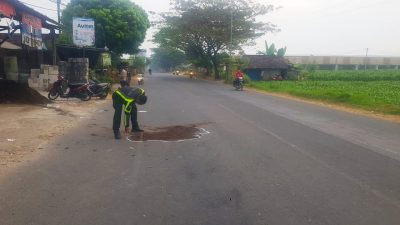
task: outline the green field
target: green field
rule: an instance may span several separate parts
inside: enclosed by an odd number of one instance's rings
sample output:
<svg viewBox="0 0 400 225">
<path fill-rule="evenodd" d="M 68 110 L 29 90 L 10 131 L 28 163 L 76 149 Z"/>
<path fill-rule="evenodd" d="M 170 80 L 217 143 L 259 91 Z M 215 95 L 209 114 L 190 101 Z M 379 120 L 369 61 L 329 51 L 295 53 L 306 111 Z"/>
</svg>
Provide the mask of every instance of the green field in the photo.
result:
<svg viewBox="0 0 400 225">
<path fill-rule="evenodd" d="M 400 71 L 316 71 L 296 81 L 268 81 L 252 82 L 248 85 L 257 89 L 281 93 L 286 93 L 292 95 L 310 99 L 321 100 L 327 102 L 334 103 L 386 114 L 400 115 Z"/>
</svg>

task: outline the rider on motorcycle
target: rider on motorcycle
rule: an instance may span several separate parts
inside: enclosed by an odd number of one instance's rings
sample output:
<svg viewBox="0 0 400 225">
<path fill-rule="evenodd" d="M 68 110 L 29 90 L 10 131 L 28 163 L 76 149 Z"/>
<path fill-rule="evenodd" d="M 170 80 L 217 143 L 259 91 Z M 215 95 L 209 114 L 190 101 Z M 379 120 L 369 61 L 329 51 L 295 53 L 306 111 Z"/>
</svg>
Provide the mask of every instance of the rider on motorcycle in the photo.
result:
<svg viewBox="0 0 400 225">
<path fill-rule="evenodd" d="M 238 70 L 235 72 L 234 79 L 235 77 L 234 82 L 234 86 L 236 86 L 241 78 L 242 80 L 244 76 L 244 73 L 240 70 Z"/>
</svg>

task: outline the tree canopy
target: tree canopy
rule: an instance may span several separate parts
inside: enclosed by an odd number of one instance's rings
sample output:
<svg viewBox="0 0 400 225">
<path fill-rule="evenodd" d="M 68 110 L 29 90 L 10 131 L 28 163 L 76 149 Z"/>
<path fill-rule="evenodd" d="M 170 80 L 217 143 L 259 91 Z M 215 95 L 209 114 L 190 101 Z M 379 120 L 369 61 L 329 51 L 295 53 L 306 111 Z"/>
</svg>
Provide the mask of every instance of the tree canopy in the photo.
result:
<svg viewBox="0 0 400 225">
<path fill-rule="evenodd" d="M 95 46 L 101 48 L 106 46 L 112 51 L 120 55 L 124 53 L 131 54 L 137 53 L 141 44 L 144 41 L 147 29 L 150 27 L 148 16 L 142 8 L 133 3 L 128 0 L 71 0 L 62 14 L 62 20 L 63 30 L 59 40 L 61 43 L 72 44 L 72 17 L 86 17 L 93 18 L 95 21 L 96 35 Z"/>
<path fill-rule="evenodd" d="M 166 71 L 167 71 L 172 68 L 172 69 L 187 62 L 184 52 L 181 51 L 174 48 L 167 48 L 162 47 L 153 49 L 153 53 L 151 57 L 152 61 L 152 67 L 156 69 L 160 69 Z"/>
<path fill-rule="evenodd" d="M 188 59 L 197 62 L 201 62 L 203 66 L 209 69 L 213 68 L 216 78 L 220 78 L 218 70 L 220 54 L 238 50 L 241 50 L 241 46 L 250 44 L 257 38 L 269 31 L 277 31 L 276 26 L 270 23 L 256 20 L 258 16 L 264 15 L 273 10 L 273 6 L 257 3 L 251 0 L 173 0 L 173 12 L 162 15 L 162 22 L 160 23 L 159 30 L 154 37 L 154 41 L 162 47 L 169 48 L 174 48 L 184 52 Z"/>
</svg>

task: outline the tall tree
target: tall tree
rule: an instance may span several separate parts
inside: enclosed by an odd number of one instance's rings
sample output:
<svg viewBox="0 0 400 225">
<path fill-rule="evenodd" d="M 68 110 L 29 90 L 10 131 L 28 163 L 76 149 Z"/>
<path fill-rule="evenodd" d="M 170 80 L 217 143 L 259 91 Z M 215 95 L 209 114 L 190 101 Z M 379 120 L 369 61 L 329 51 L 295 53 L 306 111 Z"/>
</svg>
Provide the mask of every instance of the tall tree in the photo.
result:
<svg viewBox="0 0 400 225">
<path fill-rule="evenodd" d="M 179 49 L 184 52 L 189 59 L 199 62 L 203 62 L 204 66 L 209 69 L 213 68 L 216 78 L 219 78 L 219 54 L 237 50 L 241 50 L 241 46 L 251 44 L 254 40 L 269 31 L 277 31 L 276 25 L 266 22 L 257 22 L 256 18 L 261 15 L 264 15 L 273 10 L 273 6 L 260 4 L 250 0 L 173 0 L 173 12 L 161 15 L 163 19 L 159 30 L 155 36 L 154 41 L 162 46 Z"/>
<path fill-rule="evenodd" d="M 138 52 L 138 48 L 145 38 L 146 32 L 150 25 L 146 12 L 140 7 L 128 0 L 71 0 L 71 1 L 63 12 L 62 17 L 63 31 L 60 38 L 60 43 L 72 44 L 72 17 L 87 17 L 95 19 L 96 37 L 95 46 L 101 48 L 106 46 L 112 51 L 120 55 L 124 53 L 133 54 Z"/>
<path fill-rule="evenodd" d="M 152 64 L 152 68 L 153 67 L 157 69 L 161 69 L 165 71 L 167 71 L 172 68 L 172 69 L 187 62 L 184 52 L 178 50 L 173 48 L 167 48 L 159 47 L 161 48 L 157 48 L 153 49 L 153 53 L 151 57 Z"/>
</svg>

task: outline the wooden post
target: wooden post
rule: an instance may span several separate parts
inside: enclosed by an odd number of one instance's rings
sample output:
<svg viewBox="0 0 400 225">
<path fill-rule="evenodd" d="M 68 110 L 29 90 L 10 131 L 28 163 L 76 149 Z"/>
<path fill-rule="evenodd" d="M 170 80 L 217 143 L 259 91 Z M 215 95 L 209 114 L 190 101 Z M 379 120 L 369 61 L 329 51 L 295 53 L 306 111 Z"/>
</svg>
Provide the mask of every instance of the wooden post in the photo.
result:
<svg viewBox="0 0 400 225">
<path fill-rule="evenodd" d="M 52 44 L 53 48 L 53 65 L 57 65 L 57 54 L 56 39 L 55 29 L 51 29 Z"/>
</svg>

